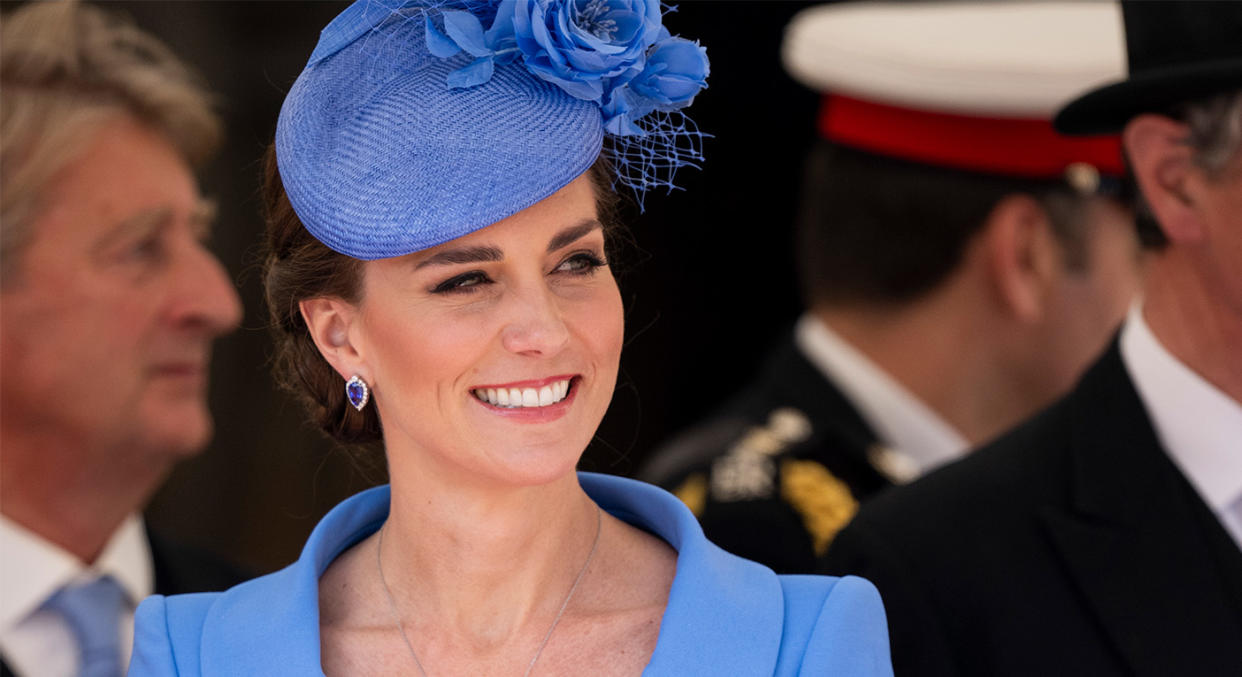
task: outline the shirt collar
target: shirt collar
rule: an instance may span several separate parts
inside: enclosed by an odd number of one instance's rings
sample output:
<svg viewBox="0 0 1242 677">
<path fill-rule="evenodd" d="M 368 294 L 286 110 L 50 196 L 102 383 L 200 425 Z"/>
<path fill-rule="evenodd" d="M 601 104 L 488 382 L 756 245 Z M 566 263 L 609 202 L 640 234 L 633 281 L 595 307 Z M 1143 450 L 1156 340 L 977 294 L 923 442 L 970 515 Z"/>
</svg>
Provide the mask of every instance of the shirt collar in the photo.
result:
<svg viewBox="0 0 1242 677">
<path fill-rule="evenodd" d="M 795 340 L 807 359 L 831 381 L 859 411 L 860 415 L 895 452 L 913 462 L 920 475 L 963 455 L 970 448 L 964 437 L 935 412 L 881 368 L 829 328 L 824 322 L 807 313 L 799 320 L 795 329 Z"/>
<path fill-rule="evenodd" d="M 1242 438 L 1242 404 L 1234 400 L 1176 358 L 1159 341 L 1144 320 L 1140 303 L 1135 303 L 1130 310 L 1120 336 L 1120 349 L 1123 361 L 1146 408 L 1161 444 L 1207 503 L 1217 513 L 1242 496 L 1242 456 L 1237 445 Z"/>
<path fill-rule="evenodd" d="M 152 556 L 141 517 L 134 513 L 128 517 L 112 535 L 94 564 L 88 567 L 70 553 L 5 516 L 0 515 L 0 565 L 0 628 L 11 628 L 36 610 L 54 593 L 66 584 L 91 581 L 104 575 L 112 575 L 128 596 L 132 606 L 154 592 Z"/>
</svg>

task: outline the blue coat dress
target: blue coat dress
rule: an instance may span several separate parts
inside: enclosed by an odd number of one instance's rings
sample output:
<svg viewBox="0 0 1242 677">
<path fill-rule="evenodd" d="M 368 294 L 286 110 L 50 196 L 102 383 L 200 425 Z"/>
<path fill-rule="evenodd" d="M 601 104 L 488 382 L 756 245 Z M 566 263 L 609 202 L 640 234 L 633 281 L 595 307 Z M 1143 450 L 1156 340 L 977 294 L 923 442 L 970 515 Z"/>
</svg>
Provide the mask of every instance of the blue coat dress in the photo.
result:
<svg viewBox="0 0 1242 677">
<path fill-rule="evenodd" d="M 737 675 L 838 675 L 887 676 L 892 674 L 884 612 L 878 593 L 870 583 L 857 577 L 779 576 L 766 567 L 727 553 L 706 540 L 695 518 L 678 499 L 653 485 L 611 476 L 580 473 L 580 484 L 597 504 L 616 517 L 665 539 L 678 553 L 677 568 L 654 652 L 643 674 L 649 676 Z M 330 511 L 314 530 L 298 560 L 286 568 L 219 593 L 149 597 L 137 609 L 134 655 L 129 677 L 275 675 L 321 675 L 317 581 L 330 563 L 346 549 L 376 531 L 387 517 L 390 489 L 380 486 L 351 497 Z"/>
</svg>

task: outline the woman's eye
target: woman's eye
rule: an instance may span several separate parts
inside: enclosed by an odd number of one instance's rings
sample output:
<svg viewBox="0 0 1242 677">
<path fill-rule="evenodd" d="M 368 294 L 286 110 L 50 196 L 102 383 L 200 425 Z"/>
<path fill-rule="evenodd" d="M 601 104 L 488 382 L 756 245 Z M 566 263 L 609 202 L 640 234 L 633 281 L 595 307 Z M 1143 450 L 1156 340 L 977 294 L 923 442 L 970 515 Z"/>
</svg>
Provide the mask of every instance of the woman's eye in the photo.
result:
<svg viewBox="0 0 1242 677">
<path fill-rule="evenodd" d="M 554 271 L 573 274 L 591 274 L 596 269 L 607 264 L 600 257 L 592 253 L 581 252 L 572 255 L 564 260 Z"/>
<path fill-rule="evenodd" d="M 484 273 L 480 271 L 473 271 L 455 276 L 439 284 L 432 289 L 433 293 L 441 294 L 448 293 L 464 293 L 472 291 L 476 287 L 491 283 L 490 278 Z"/>
</svg>

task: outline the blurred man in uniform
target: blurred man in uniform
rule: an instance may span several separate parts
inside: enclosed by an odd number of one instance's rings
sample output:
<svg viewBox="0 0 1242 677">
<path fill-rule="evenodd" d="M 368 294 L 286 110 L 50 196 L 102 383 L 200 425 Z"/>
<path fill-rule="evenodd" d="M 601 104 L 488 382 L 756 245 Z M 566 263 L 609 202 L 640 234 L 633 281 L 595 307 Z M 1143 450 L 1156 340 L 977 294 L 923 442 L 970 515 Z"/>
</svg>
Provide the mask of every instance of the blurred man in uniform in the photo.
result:
<svg viewBox="0 0 1242 677">
<path fill-rule="evenodd" d="M 225 587 L 237 581 L 234 573 L 148 535 L 139 511 L 175 462 L 204 448 L 213 427 L 205 401 L 212 339 L 239 323 L 240 302 L 220 263 L 205 247 L 213 210 L 200 194 L 190 167 L 207 159 L 220 139 L 220 123 L 209 107 L 209 96 L 166 47 L 131 24 L 87 5 L 59 3 L 29 3 L 2 19 L 0 126 L 0 505 L 0 674 L 45 676 L 120 675 L 127 660 L 135 605 L 151 592 L 174 593 Z"/>
<path fill-rule="evenodd" d="M 1065 392 L 1115 331 L 1137 286 L 1138 248 L 1131 217 L 1116 197 L 1123 170 L 1118 138 L 1074 139 L 1055 134 L 1049 121 L 1056 105 L 1078 90 L 1121 73 L 1124 56 L 1116 10 L 1091 3 L 850 3 L 814 8 L 798 15 L 787 30 L 784 55 L 788 71 L 825 95 L 819 125 L 820 139 L 808 157 L 797 254 L 807 311 L 759 377 L 723 410 L 658 453 L 644 477 L 676 491 L 698 515 L 709 537 L 726 549 L 784 572 L 809 572 L 862 500 L 891 485 L 905 483 L 998 435 Z"/>
<path fill-rule="evenodd" d="M 1242 29 L 1242 4 L 1234 2 L 1145 2 L 1122 2 L 1130 70 L 1128 78 L 1075 99 L 1057 115 L 1056 125 L 1068 133 L 1122 132 L 1128 162 L 1142 194 L 1138 209 L 1145 240 L 1154 246 L 1140 302 L 1131 309 L 1118 338 L 1064 399 L 998 441 L 908 487 L 875 498 L 838 537 L 826 561 L 827 570 L 865 574 L 879 586 L 888 612 L 897 675 L 1224 675 L 1242 672 Z"/>
</svg>

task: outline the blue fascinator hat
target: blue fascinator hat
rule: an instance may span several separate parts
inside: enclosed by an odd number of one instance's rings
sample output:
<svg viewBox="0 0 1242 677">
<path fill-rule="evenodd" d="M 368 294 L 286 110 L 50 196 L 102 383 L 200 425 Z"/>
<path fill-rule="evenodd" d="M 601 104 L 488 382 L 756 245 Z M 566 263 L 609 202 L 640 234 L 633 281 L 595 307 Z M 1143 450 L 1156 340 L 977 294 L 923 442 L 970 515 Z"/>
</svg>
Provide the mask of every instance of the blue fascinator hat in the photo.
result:
<svg viewBox="0 0 1242 677">
<path fill-rule="evenodd" d="M 705 50 L 698 44 L 669 34 L 662 24 L 661 0 L 461 0 L 454 2 L 357 0 L 323 30 L 317 47 L 282 104 L 274 143 L 280 176 L 294 210 L 311 234 L 334 251 L 365 260 L 399 256 L 438 245 L 496 222 L 546 198 L 589 169 L 602 152 L 609 156 L 620 183 L 633 189 L 641 205 L 647 189 L 673 189 L 676 169 L 700 162 L 702 134 L 681 112 L 705 86 L 709 68 Z"/>
</svg>

